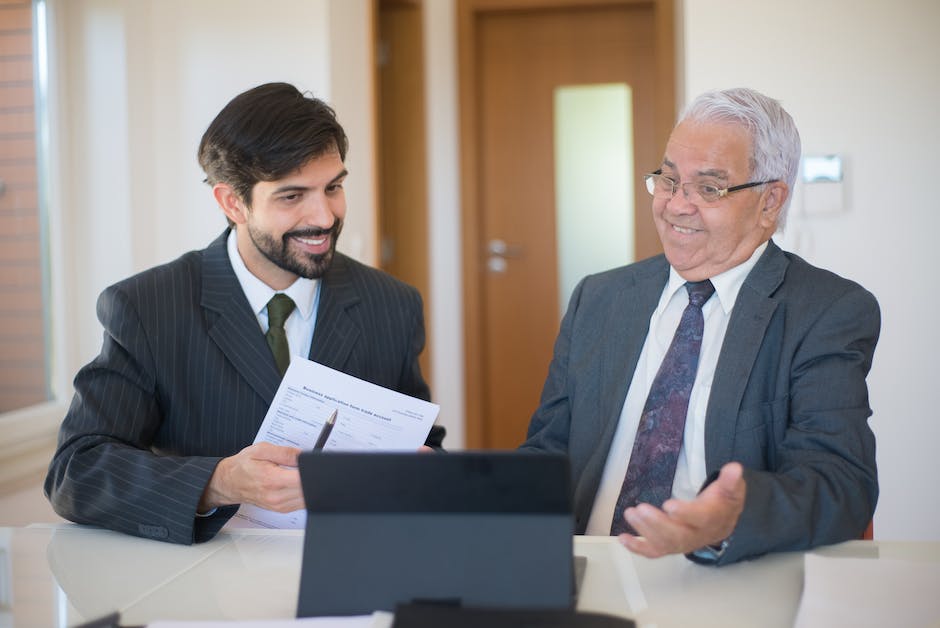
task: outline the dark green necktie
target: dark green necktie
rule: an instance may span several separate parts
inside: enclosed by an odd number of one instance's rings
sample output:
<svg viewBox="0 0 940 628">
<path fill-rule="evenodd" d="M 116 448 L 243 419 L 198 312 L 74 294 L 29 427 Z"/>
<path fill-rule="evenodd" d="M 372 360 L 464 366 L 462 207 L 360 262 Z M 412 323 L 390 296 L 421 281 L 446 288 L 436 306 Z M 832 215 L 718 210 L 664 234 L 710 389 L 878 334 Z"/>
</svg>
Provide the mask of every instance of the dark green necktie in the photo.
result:
<svg viewBox="0 0 940 628">
<path fill-rule="evenodd" d="M 295 307 L 295 303 L 286 294 L 278 293 L 273 296 L 267 305 L 269 329 L 266 335 L 267 342 L 274 356 L 275 362 L 282 377 L 287 370 L 290 360 L 290 354 L 284 324 Z"/>
</svg>

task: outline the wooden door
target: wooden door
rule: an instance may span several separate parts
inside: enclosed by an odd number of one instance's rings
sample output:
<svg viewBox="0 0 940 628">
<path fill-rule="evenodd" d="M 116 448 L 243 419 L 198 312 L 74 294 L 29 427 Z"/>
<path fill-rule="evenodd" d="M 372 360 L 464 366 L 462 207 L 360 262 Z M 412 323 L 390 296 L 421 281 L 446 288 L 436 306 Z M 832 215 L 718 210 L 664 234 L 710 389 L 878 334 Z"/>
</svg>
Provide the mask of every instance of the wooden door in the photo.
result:
<svg viewBox="0 0 940 628">
<path fill-rule="evenodd" d="M 428 341 L 419 359 L 423 375 L 433 391 L 430 366 L 430 320 L 428 314 L 430 299 L 426 154 L 425 141 L 424 73 L 422 28 L 423 6 L 419 0 L 378 0 L 374 7 L 376 18 L 377 50 L 376 113 L 377 125 L 376 141 L 378 152 L 378 219 L 380 242 L 380 267 L 390 274 L 417 288 L 423 296 L 426 334 Z"/>
<path fill-rule="evenodd" d="M 661 2 L 467 1 L 461 4 L 461 91 L 463 155 L 464 269 L 467 326 L 467 434 L 470 447 L 511 448 L 521 443 L 544 382 L 559 324 L 556 242 L 564 236 L 555 230 L 553 107 L 555 89 L 562 86 L 609 83 L 628 83 L 633 95 L 634 163 L 641 172 L 657 164 L 674 117 L 671 5 Z M 644 258 L 661 250 L 648 211 L 649 199 L 642 185 L 636 185 L 636 258 Z"/>
</svg>

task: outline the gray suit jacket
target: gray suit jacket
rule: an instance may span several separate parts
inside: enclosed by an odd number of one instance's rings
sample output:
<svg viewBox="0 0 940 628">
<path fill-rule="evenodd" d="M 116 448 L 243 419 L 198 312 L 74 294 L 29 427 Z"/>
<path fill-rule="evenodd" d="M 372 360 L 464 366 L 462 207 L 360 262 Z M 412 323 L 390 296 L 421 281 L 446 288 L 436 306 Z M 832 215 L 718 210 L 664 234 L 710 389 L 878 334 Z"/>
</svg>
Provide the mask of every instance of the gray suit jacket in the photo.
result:
<svg viewBox="0 0 940 628">
<path fill-rule="evenodd" d="M 196 506 L 219 460 L 251 444 L 281 381 L 273 357 L 227 257 L 227 230 L 206 249 L 188 253 L 173 262 L 145 271 L 106 289 L 99 298 L 97 312 L 105 331 L 101 354 L 76 374 L 74 399 L 60 429 L 59 442 L 45 481 L 45 490 L 56 512 L 72 521 L 103 526 L 126 533 L 180 543 L 211 539 L 237 508 L 220 508 L 209 518 L 196 518 Z M 310 352 L 312 360 L 388 388 L 426 400 L 430 397 L 417 360 L 425 342 L 421 297 L 415 289 L 337 253 L 332 267 L 322 279 L 317 322 Z"/>
<path fill-rule="evenodd" d="M 874 512 L 878 493 L 874 437 L 866 421 L 871 414 L 866 382 L 880 328 L 880 314 L 876 299 L 859 285 L 813 266 L 796 256 L 782 251 L 772 241 L 744 282 L 734 307 L 718 361 L 706 413 L 705 446 L 707 470 L 710 476 L 731 460 L 744 465 L 747 490 L 744 510 L 720 564 L 772 551 L 797 550 L 859 537 Z M 533 415 L 524 449 L 567 452 L 571 460 L 575 490 L 576 531 L 584 533 L 622 407 L 647 333 L 650 319 L 668 279 L 669 266 L 663 255 L 634 264 L 585 278 L 575 290 L 561 327 L 539 407 Z"/>
</svg>

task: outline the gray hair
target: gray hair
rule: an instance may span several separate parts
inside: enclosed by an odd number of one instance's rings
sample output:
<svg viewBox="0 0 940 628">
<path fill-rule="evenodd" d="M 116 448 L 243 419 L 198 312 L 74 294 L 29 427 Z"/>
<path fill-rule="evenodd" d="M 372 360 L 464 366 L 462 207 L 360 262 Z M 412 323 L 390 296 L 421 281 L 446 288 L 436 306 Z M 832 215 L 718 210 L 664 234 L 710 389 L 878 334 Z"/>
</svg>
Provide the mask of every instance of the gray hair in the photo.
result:
<svg viewBox="0 0 940 628">
<path fill-rule="evenodd" d="M 799 133 L 793 120 L 778 101 L 749 88 L 736 88 L 703 93 L 687 106 L 680 117 L 679 122 L 690 121 L 740 125 L 746 128 L 752 140 L 752 153 L 750 158 L 751 176 L 753 180 L 779 180 L 786 183 L 790 192 L 778 216 L 777 230 L 783 230 L 800 163 L 801 143 Z"/>
</svg>

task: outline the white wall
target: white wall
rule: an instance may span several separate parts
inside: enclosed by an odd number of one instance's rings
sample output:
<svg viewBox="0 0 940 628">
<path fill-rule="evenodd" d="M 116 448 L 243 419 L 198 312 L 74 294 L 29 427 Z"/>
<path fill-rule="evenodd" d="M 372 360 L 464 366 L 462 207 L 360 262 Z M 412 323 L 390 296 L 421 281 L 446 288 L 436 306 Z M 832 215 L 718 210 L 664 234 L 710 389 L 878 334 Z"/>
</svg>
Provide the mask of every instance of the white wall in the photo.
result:
<svg viewBox="0 0 940 628">
<path fill-rule="evenodd" d="M 375 256 L 372 121 L 364 101 L 372 99 L 369 0 L 268 0 L 261 12 L 254 0 L 53 0 L 62 28 L 57 57 L 67 81 L 56 88 L 66 107 L 54 141 L 65 151 L 52 201 L 63 213 L 53 217 L 53 257 L 62 273 L 55 280 L 59 390 L 67 391 L 67 380 L 100 346 L 100 330 L 94 317 L 94 297 L 110 282 L 204 244 L 224 225 L 204 185 L 195 158 L 196 144 L 209 120 L 228 99 L 246 87 L 269 80 L 289 80 L 334 103 L 351 139 L 351 174 L 347 188 L 351 217 L 340 248 L 368 262 Z M 883 331 L 870 381 L 882 490 L 875 526 L 876 537 L 901 539 L 940 538 L 940 500 L 934 479 L 940 475 L 935 449 L 940 438 L 933 353 L 940 349 L 933 287 L 925 281 L 940 261 L 932 241 L 940 222 L 931 169 L 940 131 L 934 110 L 940 97 L 940 43 L 934 32 L 940 23 L 940 4 L 932 0 L 897 0 L 891 3 L 850 0 L 755 2 L 751 0 L 685 0 L 678 13 L 684 36 L 680 48 L 680 92 L 692 95 L 709 88 L 750 85 L 782 100 L 801 128 L 806 153 L 841 153 L 846 162 L 846 211 L 832 216 L 802 216 L 797 202 L 782 245 L 867 286 L 879 299 L 883 312 Z M 454 0 L 435 0 L 425 3 L 431 248 L 432 375 L 451 447 L 463 444 L 463 371 Z"/>
<path fill-rule="evenodd" d="M 345 188 L 349 208 L 338 247 L 343 252 L 367 264 L 374 265 L 378 259 L 378 236 L 376 192 L 375 118 L 374 107 L 374 38 L 372 26 L 372 0 L 326 0 L 330 18 L 328 29 L 318 34 L 328 41 L 330 69 L 329 100 L 346 132 L 349 142 L 349 149 L 345 163 L 349 174 Z M 298 3 L 294 0 L 286 4 L 293 5 Z"/>
<path fill-rule="evenodd" d="M 102 332 L 95 316 L 95 301 L 102 288 L 124 277 L 206 245 L 225 225 L 196 160 L 197 143 L 209 122 L 229 99 L 247 88 L 267 81 L 288 81 L 332 104 L 349 137 L 347 196 L 349 209 L 339 249 L 357 259 L 374 265 L 377 251 L 372 4 L 371 0 L 203 0 L 48 0 L 52 22 L 53 69 L 52 100 L 58 104 L 52 131 L 53 150 L 50 230 L 53 277 L 54 388 L 60 400 L 69 401 L 73 374 L 99 351 Z M 443 249 L 435 244 L 435 255 L 444 261 L 431 269 L 434 292 L 440 297 L 428 304 L 437 324 L 428 331 L 438 351 L 432 364 L 436 400 L 445 407 L 440 420 L 449 430 L 448 445 L 455 448 L 463 443 L 462 359 L 456 349 L 462 340 L 459 310 L 459 246 Z M 439 210 L 431 220 L 435 243 L 457 238 L 459 217 L 456 206 L 456 85 L 453 42 L 430 30 L 427 35 L 446 49 L 428 62 L 430 84 L 441 97 L 429 97 L 432 122 L 440 131 L 429 139 L 431 160 L 451 169 L 435 177 L 431 197 Z M 429 2 L 428 12 L 447 21 L 453 5 Z"/>
<path fill-rule="evenodd" d="M 52 235 L 54 266 L 55 340 L 57 357 L 55 390 L 67 399 L 73 372 L 98 352 L 101 337 L 94 306 L 99 291 L 114 281 L 207 244 L 226 224 L 205 183 L 195 156 L 199 139 L 212 118 L 232 97 L 250 87 L 268 81 L 288 81 L 332 103 L 332 76 L 354 85 L 371 84 L 370 53 L 339 55 L 331 44 L 332 20 L 344 21 L 344 30 L 354 42 L 370 41 L 366 0 L 268 0 L 260 11 L 256 0 L 49 0 L 53 24 L 53 92 L 59 114 L 53 121 L 53 147 L 60 151 L 53 161 L 54 183 L 51 192 Z M 348 105 L 363 100 L 354 88 L 337 90 L 355 124 L 346 126 L 353 144 L 348 192 L 351 211 L 340 249 L 370 262 L 375 241 L 372 130 L 362 125 L 364 107 Z M 344 109 L 335 103 L 342 122 Z"/>
<path fill-rule="evenodd" d="M 457 58 L 454 1 L 440 0 L 424 3 L 424 32 L 427 128 L 430 269 L 429 336 L 434 351 L 430 357 L 435 401 L 441 405 L 440 423 L 448 429 L 446 446 L 452 450 L 465 446 L 465 415 L 462 288 L 460 215 L 459 142 L 457 96 Z"/>
<path fill-rule="evenodd" d="M 789 0 L 785 2 L 755 2 L 751 0 L 685 0 L 684 23 L 685 94 L 692 96 L 707 89 L 747 85 L 780 99 L 800 128 L 805 154 L 841 153 L 846 166 L 845 211 L 831 215 L 803 215 L 797 197 L 782 244 L 813 262 L 859 282 L 874 293 L 882 306 L 882 333 L 869 379 L 873 426 L 877 439 L 881 496 L 875 519 L 875 538 L 940 539 L 940 456 L 936 455 L 940 437 L 936 356 L 940 348 L 937 290 L 929 283 L 940 261 L 936 239 L 940 224 L 940 208 L 934 188 L 936 155 L 940 140 L 937 104 L 940 99 L 940 37 L 940 4 L 934 0 L 859 1 L 855 0 Z"/>
</svg>

